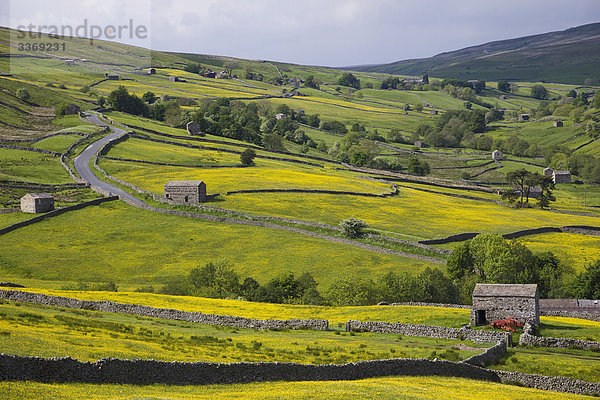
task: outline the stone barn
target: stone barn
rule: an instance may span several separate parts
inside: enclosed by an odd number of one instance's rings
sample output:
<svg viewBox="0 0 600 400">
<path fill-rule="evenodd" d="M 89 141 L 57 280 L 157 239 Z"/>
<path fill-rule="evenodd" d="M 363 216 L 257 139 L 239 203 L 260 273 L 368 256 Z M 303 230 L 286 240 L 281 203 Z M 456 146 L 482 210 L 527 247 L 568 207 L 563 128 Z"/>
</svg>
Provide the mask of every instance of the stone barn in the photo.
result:
<svg viewBox="0 0 600 400">
<path fill-rule="evenodd" d="M 555 122 L 554 120 L 553 126 L 556 127 L 563 127 L 564 125 L 562 121 L 560 120 L 556 120 Z"/>
<path fill-rule="evenodd" d="M 554 170 L 552 168 L 548 167 L 543 170 L 543 175 L 546 176 L 553 176 Z"/>
<path fill-rule="evenodd" d="M 206 184 L 202 181 L 168 181 L 164 187 L 164 194 L 166 198 L 180 204 L 205 202 L 207 197 L 206 194 Z"/>
<path fill-rule="evenodd" d="M 80 111 L 80 107 L 74 104 L 70 104 L 66 106 L 64 111 L 65 115 L 71 115 L 78 114 Z"/>
<path fill-rule="evenodd" d="M 148 74 L 152 74 L 150 75 L 156 74 L 156 70 L 155 68 L 151 68 L 148 70 Z"/>
<path fill-rule="evenodd" d="M 188 122 L 186 126 L 187 133 L 191 135 L 199 135 L 200 133 L 200 124 L 194 121 L 190 121 L 192 122 Z"/>
<path fill-rule="evenodd" d="M 31 193 L 27 194 L 21 198 L 21 211 L 28 213 L 43 213 L 54 210 L 54 201 L 53 196 L 47 193 Z"/>
<path fill-rule="evenodd" d="M 492 159 L 495 160 L 501 160 L 503 159 L 503 155 L 501 151 L 497 150 L 494 150 L 492 153 Z"/>
<path fill-rule="evenodd" d="M 567 183 L 567 184 L 571 183 L 571 176 L 570 171 L 555 171 L 557 170 L 553 171 L 553 180 L 555 184 Z"/>
<path fill-rule="evenodd" d="M 530 114 L 520 114 L 519 116 L 519 120 L 522 121 L 529 121 L 530 119 Z"/>
<path fill-rule="evenodd" d="M 513 318 L 522 323 L 529 322 L 539 326 L 539 319 L 540 315 L 539 306 L 539 292 L 536 284 L 483 284 L 477 283 L 472 296 L 471 325 L 486 325 L 500 319 Z"/>
</svg>

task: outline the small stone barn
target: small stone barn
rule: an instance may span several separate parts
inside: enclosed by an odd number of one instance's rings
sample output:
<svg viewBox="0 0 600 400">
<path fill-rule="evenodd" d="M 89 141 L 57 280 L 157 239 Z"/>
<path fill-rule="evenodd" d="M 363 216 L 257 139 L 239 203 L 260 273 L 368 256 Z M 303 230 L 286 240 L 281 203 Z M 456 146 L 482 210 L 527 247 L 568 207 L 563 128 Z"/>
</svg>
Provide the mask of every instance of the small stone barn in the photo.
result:
<svg viewBox="0 0 600 400">
<path fill-rule="evenodd" d="M 562 121 L 560 120 L 556 120 L 555 122 L 554 120 L 553 126 L 556 127 L 563 127 L 564 125 Z"/>
<path fill-rule="evenodd" d="M 21 211 L 28 213 L 43 213 L 54 210 L 54 201 L 53 196 L 47 193 L 29 193 L 21 198 Z"/>
<path fill-rule="evenodd" d="M 191 121 L 187 123 L 186 128 L 188 134 L 193 135 L 199 135 L 200 133 L 200 126 L 197 122 L 193 121 Z"/>
<path fill-rule="evenodd" d="M 552 168 L 548 167 L 543 170 L 543 175 L 546 176 L 553 176 L 554 170 Z"/>
<path fill-rule="evenodd" d="M 571 176 L 570 171 L 555 171 L 557 170 L 553 171 L 553 180 L 555 184 L 566 183 L 571 183 Z"/>
<path fill-rule="evenodd" d="M 492 153 L 492 159 L 495 160 L 501 160 L 503 159 L 503 155 L 501 151 L 497 150 L 494 150 Z"/>
<path fill-rule="evenodd" d="M 206 194 L 206 184 L 202 181 L 168 181 L 164 187 L 164 194 L 166 198 L 180 204 L 205 202 L 207 197 Z"/>
<path fill-rule="evenodd" d="M 538 326 L 540 314 L 539 307 L 539 292 L 536 284 L 476 284 L 473 294 L 472 301 L 473 303 L 471 311 L 471 325 L 485 325 L 499 319 L 513 318 L 520 322 L 530 322 Z"/>
<path fill-rule="evenodd" d="M 148 74 L 152 74 L 150 75 L 156 74 L 156 70 L 155 68 L 151 68 L 148 70 Z"/>
<path fill-rule="evenodd" d="M 65 115 L 71 115 L 78 114 L 80 111 L 80 107 L 74 104 L 70 104 L 66 106 L 64 111 L 65 113 Z"/>
<path fill-rule="evenodd" d="M 519 120 L 522 121 L 529 121 L 530 119 L 530 114 L 520 114 L 519 116 Z"/>
</svg>

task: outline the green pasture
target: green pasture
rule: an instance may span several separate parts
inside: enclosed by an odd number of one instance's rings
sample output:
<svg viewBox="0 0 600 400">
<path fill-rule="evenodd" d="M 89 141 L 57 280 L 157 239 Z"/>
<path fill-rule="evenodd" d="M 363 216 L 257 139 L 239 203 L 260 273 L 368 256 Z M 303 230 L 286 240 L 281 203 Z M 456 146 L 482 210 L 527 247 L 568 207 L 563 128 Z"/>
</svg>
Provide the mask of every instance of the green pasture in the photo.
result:
<svg viewBox="0 0 600 400">
<path fill-rule="evenodd" d="M 546 233 L 537 235 L 523 237 L 518 240 L 528 247 L 531 250 L 535 252 L 551 252 L 557 256 L 563 263 L 572 267 L 578 272 L 583 271 L 585 266 L 600 259 L 600 236 L 594 236 L 566 233 Z"/>
<path fill-rule="evenodd" d="M 395 334 L 349 333 L 337 331 L 319 331 L 297 330 L 267 331 L 198 324 L 190 322 L 141 317 L 130 315 L 77 310 L 6 301 L 0 304 L 0 334 L 3 339 L 0 345 L 0 352 L 14 355 L 52 357 L 72 357 L 82 361 L 92 361 L 108 357 L 126 359 L 152 359 L 166 361 L 197 362 L 294 362 L 308 364 L 343 363 L 374 359 L 399 358 L 430 358 L 434 352 L 438 358 L 460 360 L 481 352 L 492 343 L 463 342 L 455 340 L 400 336 Z M 457 346 L 462 344 L 478 350 L 461 350 Z"/>
<path fill-rule="evenodd" d="M 21 222 L 32 218 L 34 216 L 31 214 L 19 212 L 7 214 L 0 214 L 0 228 L 4 228 L 19 222 Z M 20 207 L 19 203 L 14 202 L 16 203 L 8 204 L 12 207 Z M 6 206 L 7 204 L 3 202 L 2 206 Z M 2 207 L 5 208 L 7 207 Z"/>
<path fill-rule="evenodd" d="M 45 139 L 38 142 L 34 143 L 32 147 L 42 149 L 48 150 L 60 153 L 64 153 L 71 145 L 81 139 L 83 137 L 76 135 L 59 135 L 61 136 L 56 136 Z"/>
<path fill-rule="evenodd" d="M 540 335 L 551 337 L 561 337 L 595 341 L 600 341 L 600 322 L 581 319 L 561 317 L 547 317 L 542 316 L 541 319 Z"/>
<path fill-rule="evenodd" d="M 277 160 L 255 159 L 256 166 L 241 169 L 233 168 L 217 168 L 211 169 L 157 166 L 112 160 L 102 159 L 99 165 L 112 175 L 119 177 L 127 175 L 130 182 L 146 190 L 156 193 L 162 193 L 164 185 L 169 180 L 201 180 L 205 182 L 209 193 L 220 193 L 224 195 L 226 191 L 253 189 L 311 189 L 366 192 L 376 194 L 386 193 L 392 191 L 390 185 L 361 179 L 353 179 L 346 173 L 331 173 L 320 168 L 282 162 Z M 199 163 L 197 159 L 195 164 L 225 161 L 225 165 L 233 165 L 238 157 L 223 157 L 217 152 L 210 152 L 201 158 Z M 153 172 L 148 177 L 149 168 Z"/>
<path fill-rule="evenodd" d="M 22 150 L 7 149 L 3 148 L 0 151 L 0 180 L 4 180 L 25 181 L 30 182 L 52 184 L 71 183 L 72 179 L 68 173 L 62 166 L 58 157 L 51 155 Z"/>
<path fill-rule="evenodd" d="M 102 301 L 104 300 L 127 304 L 139 304 L 159 308 L 166 308 L 192 312 L 201 312 L 209 314 L 232 315 L 248 318 L 263 319 L 324 319 L 329 321 L 332 329 L 344 329 L 347 320 L 395 322 L 442 326 L 458 328 L 470 322 L 470 313 L 469 309 L 420 306 L 352 306 L 338 307 L 263 303 L 225 299 L 217 299 L 187 296 L 176 296 L 136 292 L 114 292 L 80 291 L 49 289 L 43 289 L 28 287 L 23 289 L 14 289 L 29 292 L 40 293 L 83 300 Z M 27 286 L 41 287 L 40 282 L 24 281 Z M 571 326 L 576 326 L 576 322 L 572 322 Z"/>
<path fill-rule="evenodd" d="M 600 382 L 600 356 L 597 352 L 569 349 L 562 349 L 529 347 L 523 348 L 519 347 L 517 348 L 509 348 L 507 355 L 503 358 L 499 364 L 490 366 L 491 369 L 510 371 L 515 371 L 546 376 L 562 376 L 592 382 Z"/>
<path fill-rule="evenodd" d="M 286 217 L 334 225 L 342 220 L 353 216 L 366 220 L 373 228 L 411 239 L 436 238 L 463 232 L 485 232 L 506 233 L 518 230 L 549 225 L 560 226 L 571 224 L 597 224 L 594 218 L 575 215 L 558 214 L 536 209 L 517 209 L 474 200 L 460 199 L 443 194 L 457 190 L 435 187 L 427 188 L 441 193 L 429 193 L 409 188 L 401 188 L 398 195 L 385 198 L 374 198 L 298 193 L 240 194 L 219 197 L 217 205 L 223 208 L 241 211 L 256 215 Z M 209 193 L 240 189 L 281 187 L 326 188 L 337 190 L 347 190 L 351 188 L 377 193 L 388 192 L 388 186 L 359 179 L 351 180 L 336 173 L 314 168 L 278 165 L 275 169 L 263 169 L 277 174 L 268 176 L 259 172 L 269 164 L 267 160 L 257 160 L 258 167 L 232 171 L 228 169 L 203 170 L 174 167 L 161 167 L 108 160 L 102 160 L 101 165 L 110 174 L 146 190 L 160 193 L 165 182 L 169 180 L 201 179 L 207 182 L 207 189 Z M 466 195 L 487 198 L 496 196 L 480 192 L 462 191 Z M 449 224 L 445 221 L 460 221 L 460 225 Z"/>
<path fill-rule="evenodd" d="M 171 279 L 187 275 L 190 269 L 218 259 L 227 258 L 241 276 L 251 276 L 263 283 L 280 274 L 290 272 L 299 275 L 306 271 L 310 272 L 320 284 L 326 286 L 339 277 L 340 271 L 366 277 L 378 276 L 390 271 L 402 270 L 415 275 L 425 268 L 439 265 L 413 259 L 379 253 L 286 231 L 242 225 L 218 223 L 191 218 L 159 214 L 130 207 L 118 202 L 111 202 L 58 216 L 4 235 L 0 243 L 0 273 L 7 277 L 20 277 L 56 281 L 88 281 L 99 282 L 116 281 L 120 286 L 133 288 L 146 284 L 162 284 Z"/>
</svg>

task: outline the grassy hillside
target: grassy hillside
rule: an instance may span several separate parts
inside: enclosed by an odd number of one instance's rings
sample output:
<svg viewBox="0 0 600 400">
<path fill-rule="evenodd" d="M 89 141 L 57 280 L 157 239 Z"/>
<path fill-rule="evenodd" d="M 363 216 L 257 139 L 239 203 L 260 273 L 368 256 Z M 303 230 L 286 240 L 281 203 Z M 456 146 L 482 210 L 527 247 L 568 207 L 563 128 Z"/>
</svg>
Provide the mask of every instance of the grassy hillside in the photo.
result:
<svg viewBox="0 0 600 400">
<path fill-rule="evenodd" d="M 431 76 L 447 78 L 526 81 L 534 82 L 539 81 L 583 84 L 585 79 L 592 78 L 595 84 L 600 84 L 600 76 L 596 67 L 600 59 L 600 24 L 595 23 L 561 31 L 507 40 L 498 41 L 440 54 L 430 58 L 401 61 L 388 64 L 357 67 L 348 67 L 354 70 L 403 75 L 419 75 L 427 73 Z"/>
</svg>

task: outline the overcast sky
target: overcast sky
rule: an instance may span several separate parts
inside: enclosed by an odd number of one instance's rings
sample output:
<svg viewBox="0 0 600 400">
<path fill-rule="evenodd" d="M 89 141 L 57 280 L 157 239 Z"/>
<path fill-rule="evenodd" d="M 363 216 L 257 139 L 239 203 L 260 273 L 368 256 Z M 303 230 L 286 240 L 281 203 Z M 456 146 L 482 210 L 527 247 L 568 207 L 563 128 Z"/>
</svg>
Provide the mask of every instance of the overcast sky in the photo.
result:
<svg viewBox="0 0 600 400">
<path fill-rule="evenodd" d="M 138 40 L 123 36 L 120 41 L 160 50 L 223 55 L 254 59 L 264 59 L 305 64 L 336 66 L 383 63 L 413 58 L 428 57 L 443 52 L 493 41 L 560 30 L 600 21 L 600 0 L 440 0 L 418 1 L 392 0 L 185 0 L 80 0 L 74 1 L 54 0 L 0 0 L 0 25 L 15 27 L 19 25 L 80 25 L 87 17 L 88 23 L 105 27 L 111 24 L 123 24 L 132 19 L 133 23 L 148 26 L 149 36 Z"/>
</svg>

